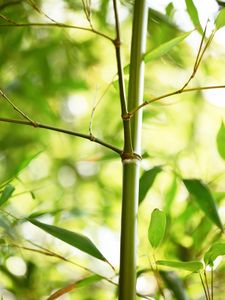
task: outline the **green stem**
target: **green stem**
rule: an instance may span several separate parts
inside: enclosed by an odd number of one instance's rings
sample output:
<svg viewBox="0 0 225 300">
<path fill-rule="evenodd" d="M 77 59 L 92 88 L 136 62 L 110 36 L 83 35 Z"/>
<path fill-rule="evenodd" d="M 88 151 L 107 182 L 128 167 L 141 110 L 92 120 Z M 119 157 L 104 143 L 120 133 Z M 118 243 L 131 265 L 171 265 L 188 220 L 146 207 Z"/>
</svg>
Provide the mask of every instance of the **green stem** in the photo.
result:
<svg viewBox="0 0 225 300">
<path fill-rule="evenodd" d="M 13 119 L 5 118 L 0 117 L 0 122 L 12 123 L 22 125 L 35 127 L 33 128 L 41 128 L 53 131 L 59 132 L 73 136 L 74 136 L 89 140 L 93 142 L 101 145 L 107 148 L 112 150 L 120 155 L 124 154 L 122 153 L 124 152 L 120 149 L 97 138 L 90 134 L 89 135 L 80 133 L 65 129 L 40 123 L 35 121 L 26 121 Z"/>
<path fill-rule="evenodd" d="M 135 155 L 128 155 L 123 157 L 123 183 L 122 206 L 121 235 L 119 291 L 119 300 L 136 300 L 136 264 L 137 242 L 137 221 L 138 205 L 139 183 L 139 176 L 140 162 Z M 143 100 L 144 76 L 144 64 L 142 59 L 145 52 L 145 43 L 147 27 L 147 23 L 148 9 L 146 0 L 136 0 L 134 6 L 134 12 L 132 38 L 131 53 L 129 86 L 128 99 L 128 109 L 131 110 L 139 105 Z M 141 136 L 142 112 L 140 109 L 131 120 L 127 120 L 131 123 L 131 129 L 132 147 L 135 154 L 140 155 L 141 151 Z"/>
</svg>

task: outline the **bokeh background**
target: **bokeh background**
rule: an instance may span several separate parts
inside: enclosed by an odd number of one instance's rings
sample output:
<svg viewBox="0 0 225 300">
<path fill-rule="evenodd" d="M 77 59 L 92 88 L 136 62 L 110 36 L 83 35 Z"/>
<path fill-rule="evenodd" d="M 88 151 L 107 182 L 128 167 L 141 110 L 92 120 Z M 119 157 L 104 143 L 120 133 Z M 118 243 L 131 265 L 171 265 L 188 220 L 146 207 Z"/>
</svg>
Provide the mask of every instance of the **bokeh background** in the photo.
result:
<svg viewBox="0 0 225 300">
<path fill-rule="evenodd" d="M 89 141 L 42 129 L 0 122 L 0 191 L 9 183 L 16 188 L 12 196 L 1 208 L 0 215 L 0 294 L 3 299 L 37 300 L 46 299 L 54 291 L 96 273 L 116 281 L 116 276 L 109 266 L 56 239 L 23 219 L 31 215 L 41 221 L 84 234 L 89 237 L 118 271 L 119 263 L 120 216 L 121 208 L 121 162 L 119 157 L 109 150 Z M 94 135 L 121 148 L 123 143 L 118 86 L 115 80 L 117 71 L 114 49 L 110 41 L 90 32 L 70 28 L 30 26 L 20 27 L 12 23 L 53 23 L 47 16 L 58 22 L 89 27 L 81 0 L 7 1 L 1 0 L 0 8 L 0 87 L 18 107 L 35 121 L 88 134 L 92 111 L 96 107 L 92 123 L 92 130 Z M 208 184 L 218 204 L 221 218 L 225 221 L 224 199 L 225 195 L 225 164 L 218 152 L 216 138 L 222 121 L 225 117 L 225 90 L 219 89 L 200 92 L 186 93 L 156 102 L 144 108 L 142 137 L 143 151 L 142 172 L 160 165 L 160 171 L 139 209 L 139 237 L 138 260 L 139 270 L 151 268 L 152 252 L 147 236 L 150 214 L 156 206 L 167 213 L 167 234 L 163 245 L 157 253 L 157 259 L 200 260 L 211 242 L 218 239 L 219 231 L 190 198 L 182 182 L 181 178 L 198 178 Z M 146 64 L 145 83 L 145 100 L 181 88 L 191 74 L 201 39 L 200 33 L 196 29 L 190 36 L 163 56 Z M 150 1 L 147 47 L 149 51 L 195 27 L 187 11 L 185 1 L 158 1 Z M 224 85 L 225 47 L 223 27 L 217 32 L 211 45 L 207 50 L 197 73 L 190 86 Z M 59 299 L 66 300 L 116 299 L 116 286 L 106 281 L 92 278 Z M 93 27 L 111 37 L 115 36 L 112 0 L 92 0 L 91 5 Z M 128 65 L 130 47 L 133 3 L 125 0 L 120 2 L 119 9 L 121 24 L 123 64 Z M 184 271 L 172 272 L 182 280 L 188 299 L 204 299 L 204 293 L 198 276 Z M 209 35 L 220 6 L 215 0 L 195 2 L 203 29 L 209 19 L 207 37 Z M 160 299 L 157 293 L 158 288 L 154 274 L 150 271 L 141 274 L 138 279 L 137 286 L 139 292 Z M 215 271 L 215 299 L 224 299 L 225 265 L 221 260 Z M 18 119 L 22 117 L 1 97 L 0 117 Z M 164 282 L 166 299 L 175 299 L 171 290 Z M 58 257 L 44 255 L 47 249 L 62 257 Z M 36 249 L 36 252 L 21 247 Z M 64 261 L 63 257 L 74 263 Z"/>
</svg>

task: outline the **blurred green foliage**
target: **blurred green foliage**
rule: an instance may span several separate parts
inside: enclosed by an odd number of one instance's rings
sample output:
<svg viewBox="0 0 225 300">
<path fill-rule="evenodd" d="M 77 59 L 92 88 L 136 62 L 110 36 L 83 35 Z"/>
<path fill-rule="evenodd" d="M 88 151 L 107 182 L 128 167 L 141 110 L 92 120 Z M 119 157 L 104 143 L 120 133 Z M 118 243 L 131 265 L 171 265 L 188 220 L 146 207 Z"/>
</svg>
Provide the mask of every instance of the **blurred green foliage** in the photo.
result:
<svg viewBox="0 0 225 300">
<path fill-rule="evenodd" d="M 42 222 L 57 226 L 89 236 L 101 252 L 118 270 L 121 194 L 121 163 L 119 158 L 109 150 L 89 141 L 37 128 L 0 122 L 0 198 L 4 197 L 8 185 L 15 187 L 15 191 L 3 199 L 0 214 L 0 260 L 1 286 L 0 293 L 4 299 L 34 300 L 45 299 L 54 291 L 86 278 L 80 285 L 62 298 L 79 300 L 116 299 L 116 287 L 105 280 L 89 278 L 93 274 L 76 263 L 104 277 L 111 278 L 115 275 L 109 266 L 55 239 L 26 221 L 27 217 L 37 218 Z M 224 240 L 223 235 L 204 213 L 188 193 L 182 179 L 201 179 L 210 189 L 224 225 L 225 163 L 221 154 L 225 141 L 221 140 L 221 121 L 225 116 L 223 93 L 209 91 L 180 94 L 144 107 L 142 178 L 148 177 L 143 184 L 146 188 L 139 211 L 139 238 L 138 263 L 140 271 L 145 268 L 149 270 L 138 277 L 138 291 L 149 294 L 159 299 L 157 282 L 150 263 L 153 259 L 148 240 L 148 229 L 151 212 L 156 208 L 164 210 L 167 215 L 166 237 L 163 244 L 157 252 L 156 260 L 169 260 L 190 261 L 201 260 L 208 249 L 215 242 Z M 70 28 L 31 26 L 1 26 L 5 24 L 52 23 L 44 14 L 37 11 L 30 1 L 2 1 L 0 3 L 0 87 L 13 102 L 35 121 L 73 130 L 88 134 L 92 110 L 97 105 L 93 120 L 92 130 L 94 135 L 121 148 L 123 139 L 117 84 L 112 84 L 117 71 L 114 49 L 110 41 L 90 32 Z M 180 88 L 191 74 L 201 37 L 195 31 L 189 38 L 173 48 L 161 58 L 150 62 L 146 65 L 145 98 L 149 99 Z M 182 15 L 189 20 L 189 28 L 183 28 L 177 17 L 179 10 L 172 2 L 163 12 L 150 6 L 147 42 L 148 51 L 194 28 L 184 6 Z M 198 86 L 224 84 L 225 49 L 218 31 L 212 44 L 206 53 L 198 72 L 191 85 Z M 81 1 L 62 0 L 58 1 L 35 1 L 35 5 L 58 22 L 88 27 Z M 161 271 L 161 284 L 165 289 L 166 299 L 179 299 L 177 295 L 191 299 L 201 299 L 204 295 L 199 276 L 175 269 L 174 277 L 177 285 L 186 287 L 185 293 L 175 291 L 168 276 L 173 273 Z M 92 1 L 92 21 L 95 29 L 111 37 L 115 37 L 111 0 Z M 121 1 L 120 11 L 121 15 L 122 46 L 124 66 L 129 64 L 129 51 L 131 35 L 132 1 Z M 214 299 L 225 299 L 221 287 L 225 285 L 224 260 L 216 267 Z M 22 119 L 2 97 L 0 117 Z"/>
</svg>

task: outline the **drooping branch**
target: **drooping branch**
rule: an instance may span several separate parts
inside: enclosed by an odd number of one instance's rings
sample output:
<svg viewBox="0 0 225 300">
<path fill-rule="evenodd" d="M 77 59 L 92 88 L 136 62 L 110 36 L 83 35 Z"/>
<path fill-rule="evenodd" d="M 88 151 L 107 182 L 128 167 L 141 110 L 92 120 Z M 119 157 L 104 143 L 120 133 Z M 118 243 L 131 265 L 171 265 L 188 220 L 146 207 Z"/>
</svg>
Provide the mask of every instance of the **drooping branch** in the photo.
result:
<svg viewBox="0 0 225 300">
<path fill-rule="evenodd" d="M 52 126 L 44 124 L 38 123 L 40 122 L 18 120 L 14 119 L 6 118 L 1 118 L 0 116 L 0 122 L 13 123 L 21 125 L 30 126 L 34 127 L 35 128 L 42 128 L 53 131 L 59 132 L 73 136 L 74 136 L 89 140 L 96 143 L 101 145 L 117 153 L 121 156 L 123 153 L 124 152 L 120 149 L 97 138 L 90 134 L 89 135 L 80 133 L 65 129 Z"/>
<path fill-rule="evenodd" d="M 79 26 L 62 23 L 40 23 L 36 22 L 30 23 L 20 23 L 16 22 L 1 14 L 0 13 L 0 18 L 6 21 L 8 23 L 2 24 L 0 24 L 0 27 L 48 27 L 46 28 L 50 27 L 67 28 L 81 30 L 90 32 L 100 36 L 114 43 L 114 41 L 112 38 L 105 34 L 99 31 L 92 28 Z"/>
</svg>

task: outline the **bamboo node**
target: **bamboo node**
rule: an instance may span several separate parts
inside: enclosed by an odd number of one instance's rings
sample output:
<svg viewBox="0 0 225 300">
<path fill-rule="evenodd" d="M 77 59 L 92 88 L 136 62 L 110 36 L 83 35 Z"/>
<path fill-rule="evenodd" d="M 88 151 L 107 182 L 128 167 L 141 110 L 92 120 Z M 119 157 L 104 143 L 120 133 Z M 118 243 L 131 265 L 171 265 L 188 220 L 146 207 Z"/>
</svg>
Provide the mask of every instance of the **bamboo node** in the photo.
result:
<svg viewBox="0 0 225 300">
<path fill-rule="evenodd" d="M 131 161 L 136 160 L 141 161 L 142 159 L 142 157 L 138 154 L 133 152 L 133 153 L 122 152 L 121 157 L 122 161 L 129 160 Z"/>
</svg>

